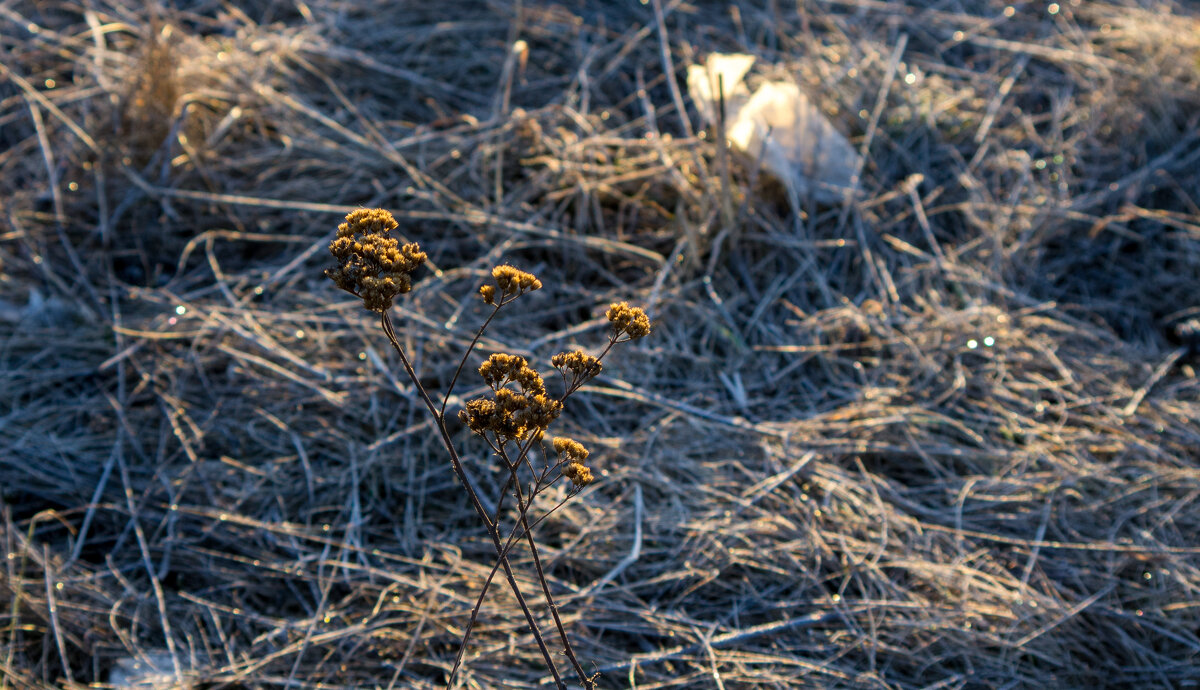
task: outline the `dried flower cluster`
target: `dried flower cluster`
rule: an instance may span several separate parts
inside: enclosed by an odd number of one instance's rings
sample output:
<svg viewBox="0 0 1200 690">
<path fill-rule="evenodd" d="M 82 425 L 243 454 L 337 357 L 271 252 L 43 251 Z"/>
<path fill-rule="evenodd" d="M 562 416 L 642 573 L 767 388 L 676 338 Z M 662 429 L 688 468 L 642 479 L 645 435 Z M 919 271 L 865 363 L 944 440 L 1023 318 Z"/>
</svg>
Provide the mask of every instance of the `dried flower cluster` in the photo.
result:
<svg viewBox="0 0 1200 690">
<path fill-rule="evenodd" d="M 602 371 L 602 365 L 599 359 L 580 350 L 560 353 L 551 358 L 552 365 L 559 370 L 568 381 L 568 387 L 573 388 L 593 378 Z"/>
<path fill-rule="evenodd" d="M 504 304 L 506 298 L 514 298 L 526 292 L 540 289 L 543 283 L 532 274 L 522 271 L 510 265 L 502 265 L 494 268 L 492 273 L 497 285 L 485 285 L 480 288 L 479 292 L 484 302 L 490 305 L 496 305 L 496 290 L 499 286 L 500 294 L 500 304 Z"/>
<path fill-rule="evenodd" d="M 571 460 L 581 462 L 586 459 L 590 453 L 582 444 L 573 439 L 565 437 L 553 437 L 552 444 L 557 453 Z"/>
<path fill-rule="evenodd" d="M 544 383 L 539 373 L 529 367 L 526 359 L 519 356 L 500 353 L 494 353 L 479 367 L 479 373 L 494 392 L 510 382 L 514 382 L 520 385 L 524 390 L 539 393 L 545 393 Z"/>
<path fill-rule="evenodd" d="M 520 356 L 495 352 L 480 366 L 479 373 L 493 392 L 493 396 L 469 401 L 459 417 L 473 432 L 489 439 L 500 453 L 507 442 L 542 438 L 548 426 L 561 412 L 562 403 L 547 396 L 542 377 Z M 495 285 L 482 285 L 479 292 L 485 303 L 500 307 L 526 292 L 542 288 L 542 283 L 535 276 L 509 265 L 501 265 L 492 270 Z M 602 371 L 601 359 L 580 350 L 560 353 L 551 358 L 551 364 L 560 371 L 566 383 L 565 398 Z M 613 329 L 610 345 L 642 337 L 650 333 L 650 321 L 643 310 L 623 302 L 612 304 L 606 313 Z M 591 470 L 584 463 L 588 455 L 587 449 L 573 439 L 557 437 L 553 441 L 562 475 L 580 488 L 593 481 Z"/>
<path fill-rule="evenodd" d="M 593 481 L 593 476 L 590 469 L 582 463 L 587 459 L 589 452 L 583 445 L 576 440 L 564 437 L 554 437 L 552 444 L 556 452 L 560 457 L 563 465 L 562 474 L 570 480 L 578 487 L 585 486 Z"/>
<path fill-rule="evenodd" d="M 338 267 L 324 272 L 340 288 L 363 299 L 365 308 L 378 312 L 384 312 L 391 308 L 393 297 L 411 291 L 411 274 L 426 261 L 427 256 L 416 243 L 401 244 L 389 233 L 399 225 L 391 213 L 383 209 L 357 209 L 346 216 L 346 221 L 338 226 L 336 237 L 328 248 L 338 262 Z"/>
<path fill-rule="evenodd" d="M 568 464 L 563 468 L 562 473 L 568 479 L 577 487 L 583 487 L 591 483 L 594 478 L 589 468 L 579 463 L 574 462 Z"/>
<path fill-rule="evenodd" d="M 614 331 L 614 340 L 622 335 L 626 335 L 628 340 L 644 337 L 650 333 L 650 321 L 644 310 L 638 307 L 632 307 L 624 302 L 612 304 L 607 311 L 606 315 L 611 324 Z"/>
<path fill-rule="evenodd" d="M 497 353 L 490 356 L 480 367 L 480 373 L 494 392 L 492 398 L 481 398 L 468 402 L 459 417 L 473 432 L 485 436 L 490 432 L 501 445 L 508 441 L 521 441 L 532 436 L 539 439 L 547 427 L 561 414 L 562 403 L 547 394 L 542 377 L 520 356 Z M 519 390 L 509 387 L 513 383 Z"/>
</svg>

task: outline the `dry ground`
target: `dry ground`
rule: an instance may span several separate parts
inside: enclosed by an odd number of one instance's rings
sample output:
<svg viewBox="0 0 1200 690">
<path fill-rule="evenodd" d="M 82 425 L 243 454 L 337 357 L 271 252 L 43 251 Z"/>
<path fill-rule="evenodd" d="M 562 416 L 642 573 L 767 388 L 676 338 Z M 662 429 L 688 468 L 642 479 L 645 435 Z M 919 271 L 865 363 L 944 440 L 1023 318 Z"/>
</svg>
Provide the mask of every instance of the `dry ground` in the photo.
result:
<svg viewBox="0 0 1200 690">
<path fill-rule="evenodd" d="M 433 688 L 442 685 L 474 594 L 491 565 L 490 548 L 374 319 L 320 276 L 333 227 L 353 207 L 388 206 L 432 258 L 397 321 L 430 386 L 443 385 L 483 311 L 472 291 L 501 259 L 537 272 L 548 287 L 495 323 L 484 347 L 526 353 L 542 365 L 554 351 L 603 341 L 602 308 L 618 298 L 646 305 L 658 324 L 574 401 L 558 428 L 591 444 L 601 480 L 540 527 L 552 581 L 581 655 L 609 688 L 1195 687 L 1200 681 L 1200 401 L 1191 319 L 1200 315 L 1200 16 L 1185 2 L 804 1 L 490 2 L 12 0 L 0 2 L 0 487 L 0 687 L 42 689 L 104 682 L 119 658 L 147 654 L 195 688 Z M 752 79 L 790 75 L 866 155 L 857 195 L 832 208 L 808 202 L 793 215 L 779 187 L 739 159 L 723 184 L 714 141 L 679 88 L 684 68 L 715 50 L 759 55 Z M 500 587 L 489 597 L 463 679 L 469 688 L 535 688 L 545 674 L 519 614 Z M 462 432 L 479 485 L 493 488 L 501 475 Z"/>
</svg>

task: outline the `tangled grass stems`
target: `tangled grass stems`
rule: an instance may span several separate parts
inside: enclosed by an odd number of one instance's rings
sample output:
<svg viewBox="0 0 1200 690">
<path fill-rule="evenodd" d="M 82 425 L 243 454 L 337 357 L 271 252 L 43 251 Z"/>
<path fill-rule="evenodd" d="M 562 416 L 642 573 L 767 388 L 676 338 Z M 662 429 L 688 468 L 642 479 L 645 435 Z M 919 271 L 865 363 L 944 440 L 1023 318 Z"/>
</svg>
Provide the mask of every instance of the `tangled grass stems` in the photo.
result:
<svg viewBox="0 0 1200 690">
<path fill-rule="evenodd" d="M 597 674 L 588 675 L 577 656 L 558 610 L 532 529 L 594 479 L 590 469 L 582 464 L 589 452 L 574 439 L 555 437 L 552 444 L 559 457 L 553 465 L 546 463 L 539 473 L 528 457 L 534 445 L 542 442 L 548 427 L 561 414 L 565 401 L 602 370 L 602 361 L 616 345 L 649 335 L 651 325 L 645 311 L 622 302 L 612 304 L 606 314 L 611 326 L 608 343 L 598 357 L 579 351 L 560 353 L 550 360 L 563 377 L 564 391 L 558 399 L 548 396 L 544 381 L 523 357 L 502 353 L 491 354 L 478 370 L 494 395 L 470 401 L 458 416 L 504 464 L 509 476 L 490 517 L 468 474 L 447 427 L 445 409 L 466 363 L 498 311 L 528 292 L 543 288 L 537 277 L 507 264 L 492 270 L 495 285 L 482 285 L 478 294 L 493 309 L 465 349 L 439 406 L 427 391 L 398 338 L 389 313 L 395 297 L 412 289 L 411 274 L 426 261 L 426 255 L 415 242 L 401 246 L 390 234 L 398 225 L 391 213 L 383 209 L 359 209 L 349 213 L 329 248 L 339 265 L 325 273 L 340 288 L 364 300 L 364 307 L 380 314 L 380 325 L 435 423 L 454 470 L 493 543 L 497 558 L 472 610 L 446 684 L 452 688 L 485 597 L 497 569 L 501 567 L 557 687 L 567 687 L 513 573 L 508 553 L 523 538 L 531 554 L 539 587 L 565 653 L 584 688 L 594 690 Z M 567 495 L 543 515 L 531 521 L 528 515 L 537 496 L 561 477 L 574 485 Z M 500 530 L 505 498 L 512 491 L 516 500 L 517 520 L 502 544 Z M 532 478 L 528 493 L 522 488 L 521 467 L 527 468 Z"/>
<path fill-rule="evenodd" d="M 1197 349 L 1176 360 L 1176 321 L 1198 316 L 1197 130 L 1200 21 L 1193 2 L 1136 0 L 1048 3 L 734 3 L 664 3 L 664 30 L 640 3 L 389 3 L 306 2 L 304 14 L 279 3 L 7 2 L 4 70 L 13 96 L 0 103 L 2 199 L 0 526 L 17 619 L 0 621 L 0 657 L 11 688 L 109 683 L 118 662 L 167 648 L 133 519 L 144 525 L 188 685 L 362 687 L 440 688 L 493 554 L 441 454 L 431 420 L 370 319 L 333 301 L 309 260 L 355 207 L 404 207 L 397 219 L 448 272 L 421 284 L 394 325 L 435 401 L 487 309 L 464 299 L 461 276 L 518 256 L 536 262 L 554 306 L 526 321 L 526 301 L 496 317 L 479 348 L 543 352 L 592 328 L 571 319 L 599 293 L 672 315 L 647 349 L 570 403 L 570 420 L 633 449 L 603 480 L 534 529 L 575 647 L 603 686 L 681 688 L 730 687 L 1186 687 L 1200 680 Z M 714 49 L 758 55 L 752 80 L 791 77 L 868 159 L 849 217 L 816 203 L 800 218 L 753 161 L 730 157 L 735 228 L 717 243 L 720 136 L 684 133 L 666 81 Z M 517 606 L 496 576 L 457 686 L 513 689 L 551 680 Z M 507 473 L 448 419 L 489 514 Z M 519 532 L 510 559 L 553 652 L 555 648 Z M 528 66 L 500 72 L 514 38 L 529 44 Z M 877 103 L 885 104 L 872 139 L 863 133 Z M 511 108 L 494 107 L 494 91 L 511 86 Z M 506 499 L 502 537 L 512 527 L 515 499 Z M 118 453 L 131 473 L 132 487 L 117 480 Z M 816 611 L 825 623 L 781 628 Z M 890 63 L 899 35 L 910 37 L 899 63 Z M 155 59 L 155 44 L 174 53 L 173 67 Z M 139 515 L 129 515 L 123 489 L 133 489 Z M 480 383 L 468 370 L 454 395 Z M 662 66 L 663 36 L 675 69 Z"/>
</svg>

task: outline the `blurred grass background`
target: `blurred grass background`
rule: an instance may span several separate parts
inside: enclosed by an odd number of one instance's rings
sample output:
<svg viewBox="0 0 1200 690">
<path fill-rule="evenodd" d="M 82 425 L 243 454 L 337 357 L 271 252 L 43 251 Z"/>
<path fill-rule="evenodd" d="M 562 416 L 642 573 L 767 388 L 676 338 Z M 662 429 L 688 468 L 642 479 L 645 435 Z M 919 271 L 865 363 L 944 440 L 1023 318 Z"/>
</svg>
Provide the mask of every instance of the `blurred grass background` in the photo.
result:
<svg viewBox="0 0 1200 690">
<path fill-rule="evenodd" d="M 368 312 L 321 277 L 334 227 L 352 208 L 386 206 L 432 260 L 398 308 L 397 328 L 430 386 L 445 385 L 482 315 L 476 287 L 501 260 L 535 272 L 547 285 L 494 323 L 481 350 L 520 352 L 542 367 L 556 351 L 602 344 L 607 303 L 627 299 L 651 311 L 656 333 L 626 349 L 571 405 L 556 429 L 590 445 L 600 481 L 538 528 L 552 581 L 580 655 L 609 687 L 747 688 L 1194 687 L 1200 683 L 1200 392 L 1195 375 L 1200 286 L 1200 15 L 1186 2 L 594 1 L 0 1 L 0 539 L 0 671 L 4 688 L 76 687 L 113 681 L 113 670 L 137 657 L 181 688 L 440 688 L 492 556 L 418 401 Z M 750 79 L 793 78 L 866 157 L 857 192 L 840 205 L 789 204 L 779 185 L 738 156 L 723 183 L 715 144 L 682 90 L 683 70 L 715 51 L 757 55 Z M 462 687 L 537 688 L 545 675 L 519 610 L 495 587 L 475 632 Z M 468 468 L 494 500 L 502 475 L 464 430 Z"/>
</svg>

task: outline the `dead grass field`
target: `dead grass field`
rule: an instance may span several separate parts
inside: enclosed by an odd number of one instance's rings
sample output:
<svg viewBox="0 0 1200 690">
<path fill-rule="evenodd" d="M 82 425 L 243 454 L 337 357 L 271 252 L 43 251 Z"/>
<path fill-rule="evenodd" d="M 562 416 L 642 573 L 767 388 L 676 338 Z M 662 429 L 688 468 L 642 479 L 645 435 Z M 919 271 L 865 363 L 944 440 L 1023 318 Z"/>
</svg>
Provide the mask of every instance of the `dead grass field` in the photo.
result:
<svg viewBox="0 0 1200 690">
<path fill-rule="evenodd" d="M 78 687 L 108 682 L 117 661 L 140 655 L 188 688 L 442 688 L 474 596 L 492 564 L 492 547 L 458 486 L 422 408 L 370 313 L 321 277 L 334 227 L 354 207 L 389 207 L 432 262 L 398 306 L 397 327 L 430 387 L 445 385 L 483 310 L 473 291 L 500 259 L 534 271 L 547 285 L 492 326 L 483 349 L 522 353 L 543 366 L 554 351 L 603 341 L 603 309 L 614 299 L 643 304 L 657 322 L 654 335 L 627 348 L 572 403 L 556 428 L 590 444 L 600 480 L 539 528 L 553 585 L 580 656 L 610 688 L 1186 688 L 1200 684 L 1200 336 L 1186 324 L 1200 316 L 1200 21 L 1191 2 L 804 1 L 479 1 L 0 1 L 0 541 L 0 688 Z M 856 196 L 794 215 L 779 187 L 739 158 L 723 184 L 715 145 L 687 99 L 682 70 L 715 51 L 757 54 L 752 80 L 790 75 L 866 156 Z M 543 688 L 545 669 L 510 595 L 493 587 L 472 643 L 462 688 Z M 493 501 L 503 476 L 462 429 L 469 469 Z M 513 562 L 535 591 L 526 555 Z"/>
</svg>

